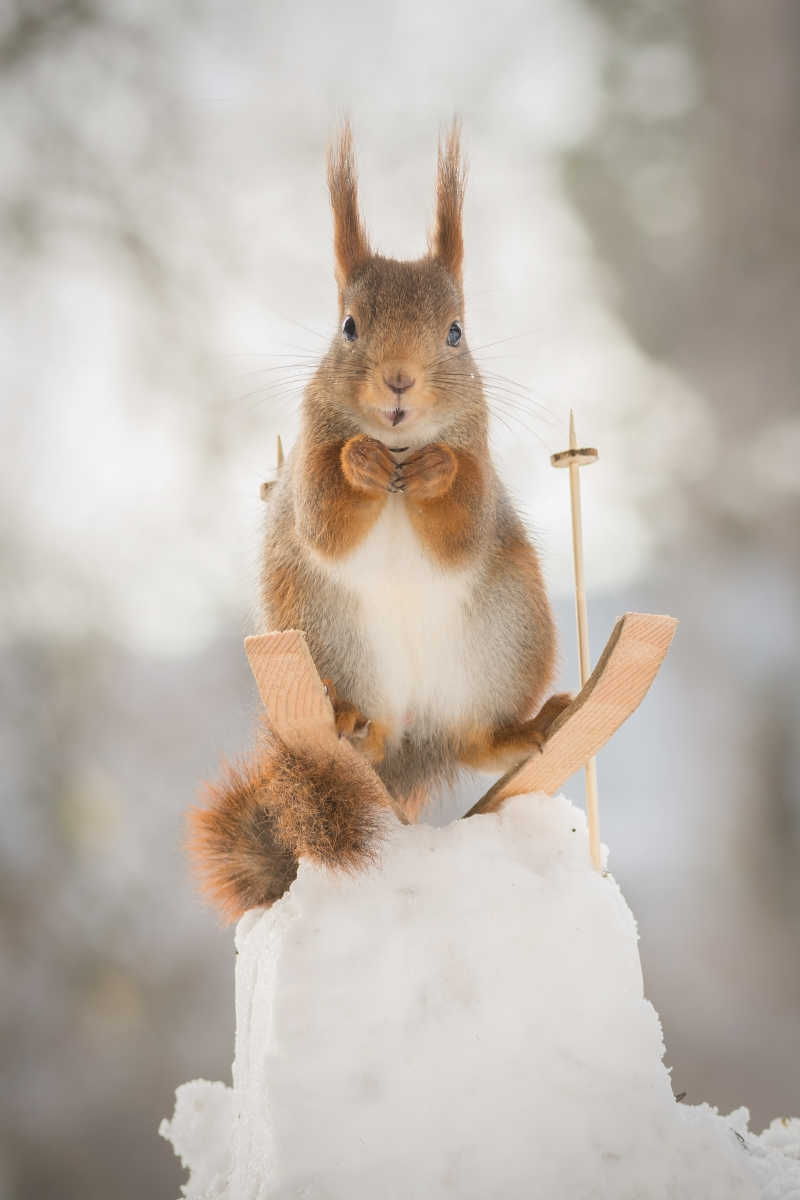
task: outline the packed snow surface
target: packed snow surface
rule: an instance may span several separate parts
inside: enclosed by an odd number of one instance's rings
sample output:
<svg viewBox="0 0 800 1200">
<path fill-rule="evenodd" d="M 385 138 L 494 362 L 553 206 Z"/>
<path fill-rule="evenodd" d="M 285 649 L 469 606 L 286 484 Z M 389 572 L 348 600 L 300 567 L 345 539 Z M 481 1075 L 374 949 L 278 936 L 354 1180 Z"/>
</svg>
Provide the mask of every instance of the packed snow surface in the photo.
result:
<svg viewBox="0 0 800 1200">
<path fill-rule="evenodd" d="M 302 863 L 295 884 L 271 910 L 247 913 L 237 928 L 236 1045 L 232 1089 L 198 1080 L 178 1088 L 175 1116 L 161 1128 L 192 1173 L 183 1193 L 192 1200 L 375 1200 L 440 1200 L 657 1200 L 692 1196 L 710 1200 L 800 1200 L 800 1123 L 776 1121 L 760 1138 L 748 1133 L 746 1109 L 725 1118 L 706 1106 L 688 1107 L 673 1099 L 657 1013 L 644 997 L 635 922 L 614 880 L 590 866 L 584 815 L 563 797 L 529 796 L 511 800 L 501 812 L 437 827 L 393 827 L 376 868 L 351 878 Z"/>
</svg>

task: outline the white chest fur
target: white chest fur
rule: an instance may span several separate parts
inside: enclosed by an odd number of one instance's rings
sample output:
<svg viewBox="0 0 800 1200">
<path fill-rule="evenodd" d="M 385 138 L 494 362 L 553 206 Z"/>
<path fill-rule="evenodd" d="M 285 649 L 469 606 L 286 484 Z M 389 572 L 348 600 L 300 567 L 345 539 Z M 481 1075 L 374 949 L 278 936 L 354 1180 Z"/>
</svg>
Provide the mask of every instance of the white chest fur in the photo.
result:
<svg viewBox="0 0 800 1200">
<path fill-rule="evenodd" d="M 471 705 L 466 603 L 472 589 L 473 572 L 469 569 L 457 571 L 444 570 L 428 555 L 408 519 L 403 498 L 390 496 L 382 514 L 363 542 L 344 559 L 324 566 L 352 596 L 353 614 L 369 667 L 372 716 L 388 721 L 395 737 L 411 726 L 422 727 L 462 724 Z"/>
</svg>

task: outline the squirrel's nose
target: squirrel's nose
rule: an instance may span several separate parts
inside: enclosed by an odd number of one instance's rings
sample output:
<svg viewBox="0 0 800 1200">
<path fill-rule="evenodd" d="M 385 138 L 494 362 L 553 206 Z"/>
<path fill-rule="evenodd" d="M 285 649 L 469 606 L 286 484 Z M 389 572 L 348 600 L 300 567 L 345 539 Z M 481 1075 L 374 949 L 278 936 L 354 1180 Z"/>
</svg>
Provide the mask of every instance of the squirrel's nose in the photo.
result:
<svg viewBox="0 0 800 1200">
<path fill-rule="evenodd" d="M 413 386 L 415 379 L 399 368 L 383 375 L 384 382 L 397 396 L 401 396 Z"/>
</svg>

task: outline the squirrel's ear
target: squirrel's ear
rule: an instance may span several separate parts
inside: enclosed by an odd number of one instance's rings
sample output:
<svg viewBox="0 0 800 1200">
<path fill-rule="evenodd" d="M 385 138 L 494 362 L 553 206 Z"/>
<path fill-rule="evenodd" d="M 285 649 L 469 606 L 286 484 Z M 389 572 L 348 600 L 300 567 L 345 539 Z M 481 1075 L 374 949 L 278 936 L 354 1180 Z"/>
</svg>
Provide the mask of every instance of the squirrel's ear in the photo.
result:
<svg viewBox="0 0 800 1200">
<path fill-rule="evenodd" d="M 334 218 L 334 241 L 336 277 L 341 290 L 355 269 L 370 255 L 370 249 L 358 209 L 357 180 L 349 122 L 345 122 L 334 144 L 329 148 L 328 161 L 328 181 Z"/>
<path fill-rule="evenodd" d="M 462 159 L 460 147 L 460 123 L 456 120 L 452 125 L 446 139 L 439 142 L 437 185 L 436 222 L 431 241 L 431 252 L 460 284 L 463 258 L 462 213 L 466 178 L 466 170 Z"/>
</svg>

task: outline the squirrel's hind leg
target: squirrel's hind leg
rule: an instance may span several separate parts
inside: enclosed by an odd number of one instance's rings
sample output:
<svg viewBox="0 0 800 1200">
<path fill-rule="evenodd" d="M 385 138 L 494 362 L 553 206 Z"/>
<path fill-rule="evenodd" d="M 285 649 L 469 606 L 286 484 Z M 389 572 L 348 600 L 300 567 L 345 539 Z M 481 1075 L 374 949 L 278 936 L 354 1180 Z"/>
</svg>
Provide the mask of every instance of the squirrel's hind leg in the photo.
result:
<svg viewBox="0 0 800 1200">
<path fill-rule="evenodd" d="M 356 706 L 340 697 L 333 682 L 329 677 L 322 680 L 333 708 L 336 727 L 339 737 L 345 737 L 370 763 L 380 763 L 385 755 L 385 745 L 388 730 L 385 725 L 365 717 Z"/>
<path fill-rule="evenodd" d="M 458 753 L 459 761 L 465 765 L 481 769 L 493 769 L 504 771 L 536 751 L 541 751 L 552 723 L 571 702 L 573 698 L 570 693 L 556 693 L 547 700 L 535 717 L 522 721 L 512 722 L 493 728 L 475 730 L 465 741 Z"/>
</svg>

